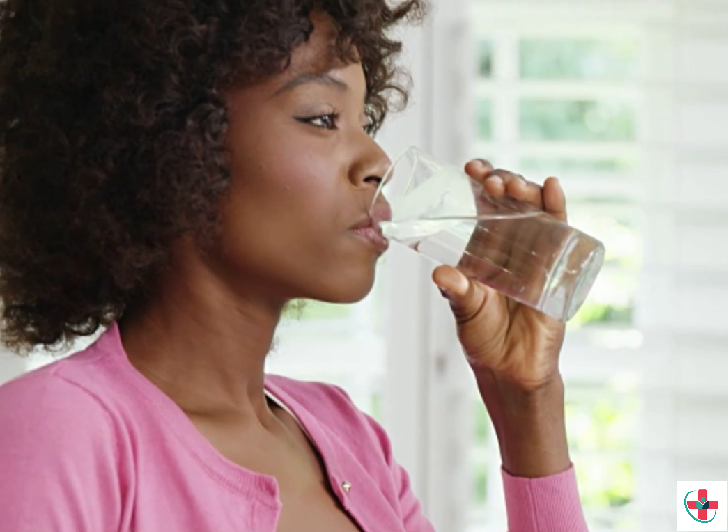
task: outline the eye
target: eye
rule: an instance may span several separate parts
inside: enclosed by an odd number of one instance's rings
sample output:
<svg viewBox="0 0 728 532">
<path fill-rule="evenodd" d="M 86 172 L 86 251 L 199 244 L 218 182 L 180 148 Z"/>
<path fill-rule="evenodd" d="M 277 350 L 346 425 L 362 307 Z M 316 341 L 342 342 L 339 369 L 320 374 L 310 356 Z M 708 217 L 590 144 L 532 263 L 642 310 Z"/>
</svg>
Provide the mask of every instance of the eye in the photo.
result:
<svg viewBox="0 0 728 532">
<path fill-rule="evenodd" d="M 310 117 L 305 117 L 296 119 L 301 123 L 308 124 L 321 129 L 332 130 L 338 129 L 337 123 L 340 116 L 336 113 L 331 113 L 329 114 L 321 115 Z"/>
<path fill-rule="evenodd" d="M 376 127 L 374 123 L 370 122 L 363 126 L 364 131 L 368 135 L 372 137 L 375 135 L 376 131 Z"/>
</svg>

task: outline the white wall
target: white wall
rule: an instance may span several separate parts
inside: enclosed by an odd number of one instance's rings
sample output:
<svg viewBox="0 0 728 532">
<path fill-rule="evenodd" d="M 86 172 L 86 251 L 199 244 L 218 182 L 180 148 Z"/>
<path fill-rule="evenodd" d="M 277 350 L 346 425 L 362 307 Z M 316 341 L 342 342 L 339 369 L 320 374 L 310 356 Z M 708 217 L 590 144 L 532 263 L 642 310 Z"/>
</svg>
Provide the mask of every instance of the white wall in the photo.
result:
<svg viewBox="0 0 728 532">
<path fill-rule="evenodd" d="M 643 365 L 643 407 L 638 495 L 642 514 L 642 529 L 649 532 L 675 529 L 675 480 L 728 480 L 728 252 L 728 55 L 728 2 L 711 0 L 682 0 L 675 3 L 675 18 L 669 27 L 655 29 L 662 37 L 663 49 L 654 51 L 669 58 L 668 68 L 651 81 L 665 85 L 664 101 L 671 109 L 656 140 L 652 181 L 646 185 L 657 191 L 646 201 L 644 301 L 640 319 L 645 335 L 646 356 Z"/>
<path fill-rule="evenodd" d="M 21 374 L 25 369 L 25 360 L 16 355 L 0 349 L 0 384 L 1 384 Z"/>
</svg>

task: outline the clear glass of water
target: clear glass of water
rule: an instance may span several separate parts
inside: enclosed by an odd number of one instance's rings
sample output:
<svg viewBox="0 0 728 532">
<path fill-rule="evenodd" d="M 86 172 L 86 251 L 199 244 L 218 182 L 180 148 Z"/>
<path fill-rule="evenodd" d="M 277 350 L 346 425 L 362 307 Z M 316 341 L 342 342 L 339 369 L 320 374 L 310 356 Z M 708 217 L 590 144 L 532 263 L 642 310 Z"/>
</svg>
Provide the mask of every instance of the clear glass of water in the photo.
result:
<svg viewBox="0 0 728 532">
<path fill-rule="evenodd" d="M 584 302 L 603 264 L 604 246 L 600 241 L 572 227 L 529 204 L 508 198 L 494 198 L 484 192 L 482 185 L 457 168 L 441 164 L 417 148 L 411 147 L 397 158 L 381 183 L 371 207 L 372 218 L 378 222 L 386 238 L 405 245 L 438 263 L 456 267 L 466 275 L 521 303 L 562 321 L 571 319 Z"/>
</svg>

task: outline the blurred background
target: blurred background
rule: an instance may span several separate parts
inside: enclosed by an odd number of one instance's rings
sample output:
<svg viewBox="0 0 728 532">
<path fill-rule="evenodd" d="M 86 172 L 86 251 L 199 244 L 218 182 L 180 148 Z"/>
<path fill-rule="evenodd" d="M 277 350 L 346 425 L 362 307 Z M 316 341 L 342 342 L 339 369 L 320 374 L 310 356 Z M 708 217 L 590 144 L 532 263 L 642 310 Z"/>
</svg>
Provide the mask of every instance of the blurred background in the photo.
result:
<svg viewBox="0 0 728 532">
<path fill-rule="evenodd" d="M 461 164 L 477 155 L 539 182 L 551 175 L 559 176 L 566 191 L 572 224 L 606 242 L 607 263 L 585 306 L 571 323 L 561 365 L 566 380 L 569 439 L 589 524 L 593 531 L 667 531 L 675 527 L 675 480 L 728 480 L 728 313 L 723 306 L 728 295 L 728 0 L 436 0 L 426 25 L 401 32 L 414 85 L 409 110 L 392 118 L 378 140 L 392 156 L 414 143 L 444 161 Z M 375 292 L 358 306 L 339 306 L 309 303 L 302 317 L 283 324 L 268 370 L 300 378 L 341 384 L 362 409 L 384 424 L 437 531 L 486 532 L 507 530 L 499 458 L 490 424 L 455 339 L 449 310 L 429 278 L 433 266 L 408 250 L 394 248 L 382 262 Z M 38 356 L 28 362 L 4 354 L 0 358 L 0 382 L 48 360 Z"/>
</svg>

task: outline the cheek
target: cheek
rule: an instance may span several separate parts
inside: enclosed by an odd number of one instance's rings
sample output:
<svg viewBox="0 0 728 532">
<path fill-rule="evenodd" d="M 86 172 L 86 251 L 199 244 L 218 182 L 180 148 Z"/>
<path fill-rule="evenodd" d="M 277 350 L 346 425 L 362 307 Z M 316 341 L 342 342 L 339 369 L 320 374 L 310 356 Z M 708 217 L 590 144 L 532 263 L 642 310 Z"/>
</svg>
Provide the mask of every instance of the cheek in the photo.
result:
<svg viewBox="0 0 728 532">
<path fill-rule="evenodd" d="M 299 217 L 299 222 L 323 219 L 330 223 L 341 220 L 347 197 L 345 170 L 334 163 L 331 156 L 315 156 L 311 150 L 299 151 L 282 150 L 280 156 L 270 159 L 257 161 L 255 175 L 240 175 L 240 181 L 250 198 L 259 204 L 266 204 L 270 212 L 274 212 L 286 218 Z"/>
<path fill-rule="evenodd" d="M 233 141 L 236 148 L 232 153 L 231 166 L 233 181 L 261 198 L 274 197 L 284 202 L 288 196 L 296 197 L 308 191 L 315 190 L 324 195 L 330 194 L 343 171 L 335 161 L 333 151 L 318 139 L 311 139 L 292 128 L 276 127 L 260 131 L 256 138 L 249 135 L 233 135 Z"/>
<path fill-rule="evenodd" d="M 345 161 L 336 160 L 341 151 L 324 139 L 308 134 L 297 126 L 280 120 L 274 112 L 263 127 L 252 128 L 247 118 L 232 125 L 229 135 L 231 158 L 232 185 L 226 212 L 226 232 L 229 237 L 255 242 L 260 251 L 269 255 L 284 247 L 288 249 L 296 248 L 300 253 L 312 248 L 321 253 L 325 236 L 344 231 L 352 221 L 352 214 L 347 212 L 347 199 L 351 202 Z"/>
<path fill-rule="evenodd" d="M 311 157 L 287 157 L 276 160 L 258 161 L 248 164 L 245 174 L 233 171 L 233 183 L 225 210 L 225 239 L 227 244 L 241 252 L 240 247 L 245 243 L 248 251 L 264 254 L 269 261 L 279 253 L 295 253 L 301 258 L 315 250 L 319 255 L 327 249 L 333 236 L 346 230 L 349 221 L 345 216 L 346 188 L 332 168 L 330 162 L 326 164 L 318 163 Z"/>
</svg>

